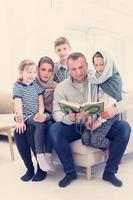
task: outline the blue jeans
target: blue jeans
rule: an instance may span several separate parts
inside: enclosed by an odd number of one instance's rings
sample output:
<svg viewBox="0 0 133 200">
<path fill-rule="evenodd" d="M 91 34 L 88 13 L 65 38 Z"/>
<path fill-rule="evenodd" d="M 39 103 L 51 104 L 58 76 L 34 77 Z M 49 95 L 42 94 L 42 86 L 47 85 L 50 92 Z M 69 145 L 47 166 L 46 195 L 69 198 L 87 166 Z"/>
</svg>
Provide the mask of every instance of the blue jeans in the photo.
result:
<svg viewBox="0 0 133 200">
<path fill-rule="evenodd" d="M 126 149 L 129 139 L 131 131 L 131 128 L 129 124 L 125 121 L 121 120 L 114 123 L 114 124 L 107 135 L 107 138 L 110 140 L 111 144 L 109 148 L 110 152 L 109 157 L 106 164 L 105 170 L 112 173 L 117 173 L 119 164 Z"/>
<path fill-rule="evenodd" d="M 69 125 L 65 124 L 61 122 L 56 122 L 51 126 L 50 131 L 50 135 L 52 144 L 62 164 L 63 164 L 64 170 L 66 174 L 75 171 L 75 167 L 71 151 L 69 144 L 70 143 L 77 140 L 81 138 L 81 136 L 79 132 L 78 133 L 75 124 Z M 117 121 L 111 128 L 108 134 L 107 135 L 108 139 L 111 141 L 110 150 L 110 154 L 106 165 L 105 170 L 111 172 L 111 173 L 115 173 L 117 172 L 119 163 L 123 155 L 129 140 L 131 129 L 128 123 L 124 121 Z"/>
<path fill-rule="evenodd" d="M 67 125 L 61 122 L 57 122 L 53 124 L 50 129 L 50 133 L 51 141 L 52 145 L 56 152 L 60 160 L 63 165 L 65 173 L 69 173 L 75 171 L 75 168 L 73 160 L 72 155 L 69 144 L 70 143 L 77 140 L 81 138 L 81 137 L 80 133 L 77 132 L 75 124 L 71 125 Z"/>
</svg>

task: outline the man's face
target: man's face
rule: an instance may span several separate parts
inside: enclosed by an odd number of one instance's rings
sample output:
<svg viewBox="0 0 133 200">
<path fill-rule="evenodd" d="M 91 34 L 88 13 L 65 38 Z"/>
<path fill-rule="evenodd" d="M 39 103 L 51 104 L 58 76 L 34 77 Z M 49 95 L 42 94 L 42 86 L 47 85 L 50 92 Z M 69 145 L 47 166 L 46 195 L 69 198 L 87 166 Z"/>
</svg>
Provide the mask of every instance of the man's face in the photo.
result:
<svg viewBox="0 0 133 200">
<path fill-rule="evenodd" d="M 70 59 L 68 60 L 68 64 L 69 72 L 75 82 L 80 83 L 84 81 L 87 75 L 88 65 L 83 57 L 80 57 L 76 60 Z"/>
</svg>

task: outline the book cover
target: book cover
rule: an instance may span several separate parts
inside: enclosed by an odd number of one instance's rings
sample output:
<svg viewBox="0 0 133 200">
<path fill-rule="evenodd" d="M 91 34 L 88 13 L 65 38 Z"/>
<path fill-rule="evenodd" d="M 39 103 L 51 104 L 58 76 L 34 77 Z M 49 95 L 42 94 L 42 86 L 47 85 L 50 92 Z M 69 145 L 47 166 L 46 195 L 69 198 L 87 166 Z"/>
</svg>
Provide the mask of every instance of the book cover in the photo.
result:
<svg viewBox="0 0 133 200">
<path fill-rule="evenodd" d="M 102 102 L 87 102 L 80 105 L 80 104 L 72 102 L 66 101 L 62 100 L 64 101 L 59 101 L 59 104 L 62 111 L 63 112 L 66 114 L 68 114 L 70 110 L 73 112 L 78 113 L 84 110 L 84 111 L 88 111 L 88 115 L 93 115 L 103 111 L 104 109 L 104 104 L 103 100 Z"/>
</svg>

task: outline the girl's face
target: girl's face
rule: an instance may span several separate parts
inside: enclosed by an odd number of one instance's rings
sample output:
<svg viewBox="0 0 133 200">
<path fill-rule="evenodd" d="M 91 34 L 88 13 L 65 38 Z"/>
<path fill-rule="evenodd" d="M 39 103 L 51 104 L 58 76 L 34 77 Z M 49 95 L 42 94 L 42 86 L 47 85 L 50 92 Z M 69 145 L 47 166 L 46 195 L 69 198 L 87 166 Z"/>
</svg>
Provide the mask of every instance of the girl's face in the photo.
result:
<svg viewBox="0 0 133 200">
<path fill-rule="evenodd" d="M 94 65 L 97 72 L 98 73 L 101 75 L 103 72 L 105 68 L 104 62 L 103 58 L 99 57 L 95 57 L 94 60 Z"/>
<path fill-rule="evenodd" d="M 28 65 L 26 66 L 25 66 L 24 70 L 20 72 L 22 78 L 22 82 L 26 84 L 28 84 L 32 83 L 35 79 L 37 75 L 36 66 L 34 65 Z"/>
<path fill-rule="evenodd" d="M 39 68 L 38 70 L 40 71 L 38 71 L 40 79 L 45 82 L 48 82 L 53 75 L 53 69 L 51 64 L 46 63 L 42 63 Z"/>
</svg>

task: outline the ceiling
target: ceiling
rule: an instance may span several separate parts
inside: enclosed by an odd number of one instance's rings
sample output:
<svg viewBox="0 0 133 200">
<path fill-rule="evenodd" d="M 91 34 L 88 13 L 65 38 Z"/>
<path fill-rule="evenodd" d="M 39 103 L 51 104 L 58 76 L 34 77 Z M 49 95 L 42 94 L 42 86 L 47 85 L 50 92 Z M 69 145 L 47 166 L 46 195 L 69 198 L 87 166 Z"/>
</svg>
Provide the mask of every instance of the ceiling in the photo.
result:
<svg viewBox="0 0 133 200">
<path fill-rule="evenodd" d="M 131 0 L 100 0 L 67 0 L 69 1 L 63 0 L 51 0 L 50 3 L 51 8 L 58 8 L 71 9 L 75 4 L 75 10 L 79 7 L 80 9 L 84 8 L 88 8 L 90 5 L 91 4 L 106 8 L 107 9 L 112 10 L 116 12 L 117 12 L 131 16 L 133 16 L 133 1 Z"/>
<path fill-rule="evenodd" d="M 131 0 L 79 0 L 67 0 L 69 1 L 63 0 L 51 0 L 51 8 L 55 9 L 56 10 L 56 14 L 62 16 L 62 20 L 64 20 L 69 23 L 67 24 L 78 25 L 89 28 L 92 27 L 99 27 L 113 32 L 122 36 L 132 36 L 133 34 L 133 1 Z"/>
</svg>

